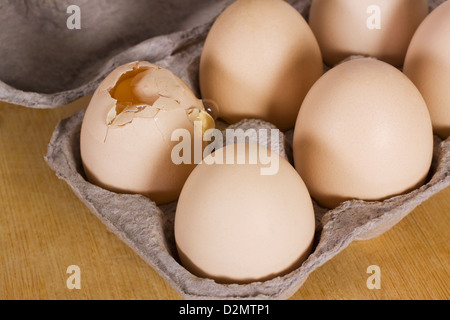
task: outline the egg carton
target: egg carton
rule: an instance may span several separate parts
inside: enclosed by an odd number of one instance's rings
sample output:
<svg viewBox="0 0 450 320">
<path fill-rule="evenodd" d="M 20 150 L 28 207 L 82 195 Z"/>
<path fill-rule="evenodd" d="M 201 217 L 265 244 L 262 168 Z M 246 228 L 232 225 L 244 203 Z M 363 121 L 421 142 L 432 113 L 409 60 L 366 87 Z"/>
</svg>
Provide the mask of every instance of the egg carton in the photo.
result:
<svg viewBox="0 0 450 320">
<path fill-rule="evenodd" d="M 382 201 L 369 202 L 358 200 L 346 201 L 333 210 L 322 208 L 314 202 L 316 222 L 315 241 L 312 253 L 300 267 L 288 274 L 266 281 L 247 284 L 223 284 L 193 275 L 182 266 L 178 257 L 174 237 L 174 219 L 177 202 L 158 206 L 148 198 L 140 195 L 119 194 L 105 190 L 88 182 L 84 173 L 80 153 L 80 132 L 84 110 L 60 122 L 54 132 L 49 145 L 46 160 L 58 177 L 66 181 L 73 191 L 106 226 L 137 253 L 151 266 L 185 299 L 287 299 L 299 289 L 311 273 L 344 249 L 353 241 L 370 239 L 378 236 L 391 228 L 421 203 L 450 185 L 450 138 L 444 141 L 435 136 L 434 143 L 434 158 L 427 183 L 411 192 Z M 258 143 L 277 151 L 292 164 L 292 130 L 285 133 L 280 132 L 279 141 L 262 140 L 256 135 L 250 137 L 250 143 Z M 246 131 L 250 129 L 270 129 L 275 127 L 267 122 L 249 119 L 229 127 Z"/>
<path fill-rule="evenodd" d="M 3 59 L 0 68 L 0 100 L 32 108 L 54 108 L 63 106 L 81 97 L 92 94 L 103 79 L 118 66 L 133 61 L 148 61 L 170 70 L 183 80 L 199 97 L 198 80 L 198 64 L 204 40 L 216 16 L 234 0 L 194 0 L 187 2 L 172 0 L 158 1 L 116 0 L 113 7 L 109 1 L 62 0 L 55 3 L 41 0 L 32 2 L 0 0 L 5 5 L 0 24 L 0 42 L 10 44 L 0 48 Z M 60 122 L 54 132 L 49 144 L 46 160 L 58 177 L 66 181 L 73 191 L 106 226 L 136 252 L 151 266 L 185 299 L 286 299 L 298 290 L 310 274 L 345 248 L 353 241 L 373 238 L 388 230 L 421 203 L 449 185 L 449 139 L 442 141 L 436 136 L 432 168 L 426 184 L 414 191 L 381 202 L 347 201 L 331 211 L 314 204 L 317 225 L 313 252 L 299 268 L 284 276 L 265 281 L 242 285 L 217 283 L 212 280 L 199 278 L 191 274 L 179 263 L 174 241 L 173 224 L 177 202 L 157 207 L 150 199 L 140 195 L 117 194 L 88 183 L 81 162 L 79 143 L 80 129 L 84 113 L 82 111 Z M 292 162 L 292 131 L 281 133 L 278 141 L 260 141 L 257 136 L 251 138 L 253 142 L 277 148 L 282 156 Z M 70 5 L 80 5 L 84 22 L 95 21 L 95 26 L 74 31 L 64 27 L 67 17 L 66 8 Z M 273 128 L 271 124 L 255 120 L 246 120 L 232 126 L 236 128 Z M 289 3 L 307 19 L 311 0 L 290 0 Z M 110 21 L 122 21 L 124 16 L 133 16 L 133 23 L 119 29 L 109 25 Z M 430 11 L 445 0 L 430 0 Z M 109 19 L 97 19 L 105 14 Z"/>
</svg>

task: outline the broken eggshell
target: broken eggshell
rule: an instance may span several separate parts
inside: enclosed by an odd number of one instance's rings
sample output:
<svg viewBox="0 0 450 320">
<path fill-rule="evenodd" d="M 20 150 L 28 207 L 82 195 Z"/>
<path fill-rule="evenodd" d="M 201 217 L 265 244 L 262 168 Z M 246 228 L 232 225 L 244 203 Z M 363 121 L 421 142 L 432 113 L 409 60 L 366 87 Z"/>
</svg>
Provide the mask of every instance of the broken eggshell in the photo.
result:
<svg viewBox="0 0 450 320">
<path fill-rule="evenodd" d="M 172 133 L 178 129 L 186 129 L 193 138 L 194 130 L 194 121 L 198 120 L 202 122 L 202 132 L 214 126 L 214 120 L 207 114 L 202 103 L 180 79 L 168 70 L 147 62 L 132 62 L 119 67 L 107 76 L 95 92 L 86 111 L 81 128 L 80 148 L 83 166 L 87 177 L 90 182 L 106 189 L 121 193 L 135 193 L 145 195 L 159 204 L 176 200 L 185 181 L 195 166 L 193 159 L 190 163 L 175 164 L 171 157 L 173 148 L 178 142 L 172 140 Z"/>
</svg>

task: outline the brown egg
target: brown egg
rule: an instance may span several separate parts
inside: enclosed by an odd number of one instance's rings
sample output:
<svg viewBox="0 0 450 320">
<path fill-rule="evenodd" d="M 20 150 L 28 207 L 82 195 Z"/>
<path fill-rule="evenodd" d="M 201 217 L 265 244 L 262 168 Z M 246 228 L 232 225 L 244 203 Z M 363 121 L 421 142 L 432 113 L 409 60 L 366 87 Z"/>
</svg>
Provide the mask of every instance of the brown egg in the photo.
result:
<svg viewBox="0 0 450 320">
<path fill-rule="evenodd" d="M 433 137 L 430 117 L 425 103 L 420 93 L 411 81 L 400 71 L 391 65 L 374 59 L 364 58 L 346 62 L 333 68 L 317 81 L 306 97 L 299 113 L 294 134 L 293 146 L 295 165 L 313 198 L 324 207 L 334 208 L 344 201 L 352 199 L 371 200 L 380 200 L 407 192 L 418 187 L 425 181 L 431 164 L 433 149 Z"/>
<path fill-rule="evenodd" d="M 398 67 L 403 64 L 409 43 L 416 29 L 428 13 L 428 0 L 313 0 L 310 12 L 309 23 L 319 43 L 326 65 L 333 66 L 352 55 L 360 55 L 374 57 Z"/>
<path fill-rule="evenodd" d="M 412 40 L 407 53 L 403 71 L 416 85 L 426 101 L 432 120 L 434 132 L 442 138 L 445 139 L 450 136 L 450 30 L 450 2 L 446 1 L 434 10 L 423 22 L 419 27 Z"/>
<path fill-rule="evenodd" d="M 198 276 L 213 279 L 220 283 L 244 283 L 267 280 L 287 273 L 300 266 L 310 253 L 315 229 L 315 220 L 311 198 L 301 178 L 287 160 L 261 146 L 237 144 L 224 147 L 205 157 L 204 161 L 196 167 L 186 182 L 179 199 L 175 216 L 175 238 L 180 258 L 185 268 Z M 261 169 L 267 167 L 267 161 L 255 154 L 264 152 L 277 165 L 272 174 L 263 174 Z M 254 156 L 259 160 L 252 162 L 248 159 Z M 244 153 L 239 152 L 239 146 L 243 146 Z M 232 158 L 233 162 L 225 162 Z"/>
<path fill-rule="evenodd" d="M 142 194 L 159 204 L 176 200 L 186 179 L 195 166 L 194 162 L 177 165 L 172 161 L 171 151 L 178 142 L 171 139 L 172 133 L 177 129 L 185 129 L 194 135 L 194 126 L 192 114 L 196 114 L 198 118 L 208 118 L 203 124 L 208 128 L 214 126 L 214 121 L 208 117 L 201 102 L 180 79 L 169 71 L 147 62 L 134 62 L 119 67 L 107 76 L 96 90 L 86 111 L 82 124 L 80 140 L 81 156 L 86 175 L 90 182 L 109 190 L 121 193 L 133 193 Z"/>
<path fill-rule="evenodd" d="M 234 123 L 246 118 L 257 118 L 270 122 L 283 130 L 293 128 L 298 111 L 304 97 L 311 86 L 323 72 L 323 65 L 319 47 L 310 28 L 299 12 L 282 0 L 238 0 L 230 6 L 217 18 L 208 35 L 202 52 L 200 64 L 200 85 L 202 98 L 215 101 L 219 107 L 220 117 L 230 123 Z"/>
</svg>

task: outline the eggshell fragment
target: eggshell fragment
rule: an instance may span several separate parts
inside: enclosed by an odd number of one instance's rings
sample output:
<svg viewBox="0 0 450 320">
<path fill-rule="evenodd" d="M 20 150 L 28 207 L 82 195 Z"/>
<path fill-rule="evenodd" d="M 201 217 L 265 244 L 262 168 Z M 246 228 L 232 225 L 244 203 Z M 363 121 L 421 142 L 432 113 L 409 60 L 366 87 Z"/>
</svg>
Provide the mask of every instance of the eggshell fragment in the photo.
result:
<svg viewBox="0 0 450 320">
<path fill-rule="evenodd" d="M 182 81 L 168 70 L 146 62 L 134 62 L 119 67 L 106 77 L 95 92 L 85 114 L 81 130 L 80 145 L 83 164 L 87 178 L 90 182 L 109 190 L 121 193 L 137 193 L 146 195 L 158 204 L 176 200 L 185 181 L 195 165 L 194 160 L 190 163 L 177 165 L 171 160 L 171 150 L 179 142 L 171 141 L 171 134 L 177 129 L 187 129 L 193 138 L 194 126 L 193 121 L 189 119 L 189 110 L 196 109 L 204 111 L 203 105 Z M 207 126 L 213 126 L 215 121 L 210 121 Z"/>
<path fill-rule="evenodd" d="M 409 43 L 416 29 L 428 13 L 428 0 L 313 0 L 310 11 L 309 23 L 318 41 L 326 64 L 332 66 L 352 55 L 360 55 L 374 57 L 398 67 L 402 66 Z"/>
<path fill-rule="evenodd" d="M 196 167 L 186 182 L 177 205 L 175 217 L 175 238 L 180 258 L 184 266 L 195 275 L 212 279 L 220 283 L 243 283 L 266 280 L 285 274 L 300 266 L 307 257 L 311 249 L 315 228 L 314 212 L 310 196 L 301 178 L 287 160 L 261 146 L 245 144 L 245 154 L 238 152 L 240 144 L 233 144 L 217 150 Z M 277 158 L 280 164 L 277 173 L 272 175 L 261 175 L 261 168 L 265 166 L 260 159 L 253 164 L 245 157 L 262 151 Z M 209 164 L 212 158 L 224 159 L 233 151 L 234 162 L 230 164 Z"/>
<path fill-rule="evenodd" d="M 208 34 L 201 56 L 199 75 L 202 98 L 215 101 L 219 107 L 220 117 L 230 123 L 235 123 L 245 118 L 257 118 L 274 124 L 282 130 L 293 129 L 297 114 L 303 99 L 312 84 L 319 78 L 323 71 L 322 57 L 316 40 L 308 25 L 300 13 L 283 0 L 238 0 L 230 6 L 218 17 Z"/>
<path fill-rule="evenodd" d="M 352 199 L 369 200 L 381 200 L 413 190 L 423 184 L 429 172 L 433 151 L 433 136 L 430 117 L 425 102 L 416 87 L 401 71 L 386 63 L 374 59 L 362 58 L 343 63 L 328 71 L 313 87 L 308 94 L 300 110 L 295 129 L 293 146 L 295 166 L 305 182 L 313 198 L 324 207 L 334 208 L 344 201 Z"/>
<path fill-rule="evenodd" d="M 438 6 L 423 22 L 419 27 L 412 40 L 408 50 L 403 71 L 414 83 L 422 94 L 427 104 L 432 120 L 434 132 L 442 138 L 445 139 L 450 136 L 450 40 L 450 2 L 447 1 Z"/>
</svg>

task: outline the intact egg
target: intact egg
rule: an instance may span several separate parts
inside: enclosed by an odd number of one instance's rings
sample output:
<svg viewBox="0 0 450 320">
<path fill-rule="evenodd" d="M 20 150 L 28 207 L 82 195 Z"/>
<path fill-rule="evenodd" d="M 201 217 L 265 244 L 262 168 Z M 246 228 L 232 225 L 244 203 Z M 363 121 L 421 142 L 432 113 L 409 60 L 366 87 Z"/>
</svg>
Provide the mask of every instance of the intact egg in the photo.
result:
<svg viewBox="0 0 450 320">
<path fill-rule="evenodd" d="M 311 86 L 323 72 L 323 65 L 320 50 L 312 31 L 300 13 L 283 0 L 238 0 L 226 9 L 215 21 L 207 37 L 201 56 L 199 75 L 202 98 L 214 101 L 218 105 L 220 118 L 232 124 L 246 118 L 262 119 L 275 125 L 282 130 L 293 128 L 298 111 L 304 97 Z"/>
<path fill-rule="evenodd" d="M 195 161 L 176 164 L 172 157 L 172 150 L 178 142 L 172 140 L 172 134 L 175 130 L 182 129 L 194 136 L 194 121 L 199 120 L 203 128 L 198 131 L 200 135 L 209 128 L 214 127 L 214 121 L 205 111 L 202 103 L 182 81 L 168 70 L 147 62 L 132 62 L 119 67 L 112 72 L 104 79 L 95 92 L 85 113 L 81 128 L 80 143 L 81 158 L 87 179 L 92 183 L 109 190 L 120 193 L 133 193 L 146 195 L 158 204 L 166 203 L 177 199 L 185 181 L 195 165 Z"/>
<path fill-rule="evenodd" d="M 371 58 L 362 58 L 343 63 L 328 71 L 312 88 L 305 99 L 299 113 L 294 133 L 293 149 L 295 166 L 307 186 L 312 197 L 323 207 L 334 208 L 344 201 L 352 199 L 369 200 L 382 200 L 415 189 L 425 181 L 431 165 L 433 150 L 433 135 L 430 117 L 424 100 L 415 86 L 401 71 L 386 63 Z"/>
<path fill-rule="evenodd" d="M 428 0 L 313 0 L 310 11 L 309 23 L 319 43 L 326 65 L 333 66 L 352 55 L 360 55 L 374 57 L 398 67 L 403 64 L 409 43 L 416 29 L 428 13 Z"/>
<path fill-rule="evenodd" d="M 312 201 L 304 183 L 298 174 L 288 161 L 264 147 L 251 144 L 236 144 L 220 148 L 208 156 L 194 169 L 184 186 L 177 205 L 175 217 L 175 238 L 179 256 L 184 267 L 197 276 L 213 279 L 220 283 L 244 283 L 267 280 L 287 273 L 300 266 L 310 253 L 313 241 L 315 228 L 315 220 Z M 269 174 L 263 174 L 269 163 L 275 169 Z"/>
<path fill-rule="evenodd" d="M 419 27 L 414 36 L 409 47 L 406 58 L 403 71 L 415 84 L 423 96 L 428 106 L 435 133 L 444 139 L 450 137 L 450 30 L 450 2 L 446 1 L 436 8 L 423 22 Z"/>
</svg>

